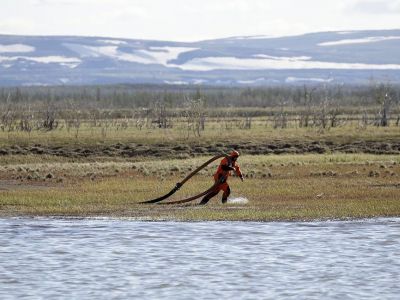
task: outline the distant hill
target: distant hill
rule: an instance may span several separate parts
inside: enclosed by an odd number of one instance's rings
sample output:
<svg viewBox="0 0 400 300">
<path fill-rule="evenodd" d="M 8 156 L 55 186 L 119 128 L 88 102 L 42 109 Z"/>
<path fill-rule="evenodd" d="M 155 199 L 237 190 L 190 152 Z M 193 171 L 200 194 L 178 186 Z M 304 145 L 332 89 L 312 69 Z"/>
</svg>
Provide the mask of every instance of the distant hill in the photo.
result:
<svg viewBox="0 0 400 300">
<path fill-rule="evenodd" d="M 325 32 L 286 37 L 270 37 L 256 36 L 236 37 L 187 43 L 179 42 L 109 38 L 105 37 L 49 36 L 28 36 L 0 35 L 0 86 L 21 85 L 66 85 L 123 83 L 182 84 L 197 84 L 234 86 L 318 83 L 342 83 L 365 84 L 372 80 L 396 83 L 400 83 L 400 30 L 374 30 L 370 31 Z"/>
</svg>

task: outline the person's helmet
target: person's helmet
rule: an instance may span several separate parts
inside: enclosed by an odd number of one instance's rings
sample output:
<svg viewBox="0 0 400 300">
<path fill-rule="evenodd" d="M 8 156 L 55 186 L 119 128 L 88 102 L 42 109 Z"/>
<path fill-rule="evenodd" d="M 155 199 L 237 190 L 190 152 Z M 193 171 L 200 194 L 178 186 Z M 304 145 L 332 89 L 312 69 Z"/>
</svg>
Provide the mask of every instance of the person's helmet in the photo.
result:
<svg viewBox="0 0 400 300">
<path fill-rule="evenodd" d="M 233 150 L 230 154 L 231 157 L 236 158 L 240 156 L 239 152 L 235 150 Z"/>
</svg>

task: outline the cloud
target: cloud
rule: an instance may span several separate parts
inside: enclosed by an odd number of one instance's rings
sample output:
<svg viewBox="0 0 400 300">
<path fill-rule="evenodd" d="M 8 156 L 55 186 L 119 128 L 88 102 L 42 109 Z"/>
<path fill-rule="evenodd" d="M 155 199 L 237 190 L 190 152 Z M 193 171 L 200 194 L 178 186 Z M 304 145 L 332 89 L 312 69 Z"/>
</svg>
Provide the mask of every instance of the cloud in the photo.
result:
<svg viewBox="0 0 400 300">
<path fill-rule="evenodd" d="M 36 28 L 36 24 L 31 20 L 23 18 L 17 17 L 10 17 L 8 18 L 0 19 L 0 33 L 9 33 L 11 34 L 27 32 L 29 34 L 34 34 Z M 29 28 L 30 30 L 28 31 L 25 29 Z"/>
<path fill-rule="evenodd" d="M 376 15 L 377 14 L 400 14 L 400 1 L 398 0 L 364 0 L 362 1 L 358 1 L 350 6 L 350 11 L 355 13 L 370 14 Z"/>
<path fill-rule="evenodd" d="M 39 6 L 44 5 L 54 6 L 67 5 L 73 5 L 77 6 L 82 5 L 94 5 L 92 6 L 101 5 L 131 5 L 136 3 L 134 2 L 140 3 L 140 1 L 120 0 L 29 0 L 30 4 Z"/>
<path fill-rule="evenodd" d="M 400 0 L 341 0 L 331 1 L 309 0 L 298 1 L 288 0 L 167 0 L 11 0 L 3 1 L 0 11 L 0 33 L 52 35 L 82 35 L 187 41 L 192 41 L 233 36 L 268 35 L 273 36 L 292 35 L 320 31 L 355 30 L 400 28 Z"/>
</svg>

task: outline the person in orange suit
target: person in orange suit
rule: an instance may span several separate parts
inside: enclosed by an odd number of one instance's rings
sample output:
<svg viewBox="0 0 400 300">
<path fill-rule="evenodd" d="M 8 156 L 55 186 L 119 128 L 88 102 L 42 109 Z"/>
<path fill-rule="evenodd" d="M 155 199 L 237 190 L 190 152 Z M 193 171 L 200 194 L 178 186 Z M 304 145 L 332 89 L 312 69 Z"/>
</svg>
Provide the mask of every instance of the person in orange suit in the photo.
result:
<svg viewBox="0 0 400 300">
<path fill-rule="evenodd" d="M 218 184 L 215 189 L 210 192 L 204 197 L 200 203 L 200 205 L 206 204 L 210 199 L 218 194 L 222 189 L 223 193 L 222 198 L 222 203 L 226 203 L 229 195 L 230 195 L 230 188 L 227 182 L 228 177 L 230 176 L 231 171 L 235 171 L 237 175 L 243 182 L 243 176 L 239 166 L 237 163 L 237 160 L 239 156 L 239 151 L 232 151 L 230 155 L 222 159 L 218 168 L 214 176 L 215 183 L 219 183 Z"/>
</svg>

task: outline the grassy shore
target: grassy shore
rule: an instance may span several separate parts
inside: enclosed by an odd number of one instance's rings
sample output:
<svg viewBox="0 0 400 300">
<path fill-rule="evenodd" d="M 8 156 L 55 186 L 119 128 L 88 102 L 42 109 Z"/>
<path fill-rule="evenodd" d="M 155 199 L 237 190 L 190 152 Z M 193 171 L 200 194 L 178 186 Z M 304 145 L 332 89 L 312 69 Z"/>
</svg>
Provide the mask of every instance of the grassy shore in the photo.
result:
<svg viewBox="0 0 400 300">
<path fill-rule="evenodd" d="M 210 156 L 184 159 L 91 160 L 76 159 L 39 155 L 9 155 L 0 161 L 0 216 L 98 216 L 131 217 L 147 220 L 251 220 L 256 221 L 338 219 L 390 216 L 400 216 L 400 155 L 385 155 L 330 153 L 331 154 L 277 155 L 244 155 L 238 160 L 246 176 L 243 183 L 235 177 L 231 178 L 232 197 L 244 197 L 248 199 L 248 203 L 221 204 L 219 195 L 211 200 L 207 206 L 198 206 L 199 199 L 185 205 L 143 205 L 138 202 L 165 194 L 189 172 L 206 160 Z M 177 200 L 200 192 L 212 185 L 211 177 L 216 167 L 216 163 L 198 174 L 170 199 Z"/>
</svg>

